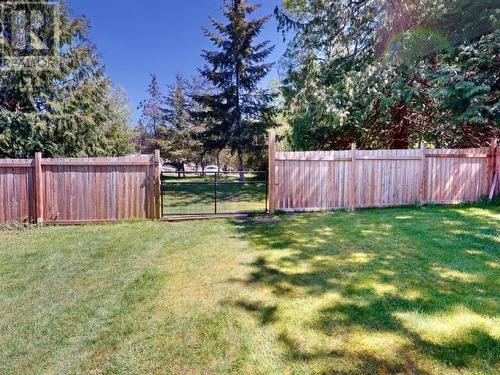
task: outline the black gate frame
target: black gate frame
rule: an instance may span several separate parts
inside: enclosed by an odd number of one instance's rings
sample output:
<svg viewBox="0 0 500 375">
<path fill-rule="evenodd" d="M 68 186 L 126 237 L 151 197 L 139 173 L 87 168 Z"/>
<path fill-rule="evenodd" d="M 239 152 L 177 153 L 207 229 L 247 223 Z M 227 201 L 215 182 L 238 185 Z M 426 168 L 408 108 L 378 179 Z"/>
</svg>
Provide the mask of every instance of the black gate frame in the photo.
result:
<svg viewBox="0 0 500 375">
<path fill-rule="evenodd" d="M 190 216 L 232 215 L 245 214 L 269 214 L 269 177 L 268 172 L 256 171 L 230 172 L 189 172 L 179 171 L 175 172 L 161 172 L 161 217 Z M 214 177 L 212 182 L 186 182 L 183 184 L 202 185 L 213 185 L 213 193 L 214 201 L 213 205 L 214 209 L 214 213 L 195 213 L 166 213 L 164 197 L 169 190 L 168 189 L 169 182 L 163 176 L 173 176 L 175 175 L 196 175 L 206 177 Z M 240 173 L 258 175 L 264 176 L 264 179 L 255 181 L 249 180 L 244 181 L 244 185 L 265 185 L 265 209 L 262 211 L 248 211 L 226 212 L 218 212 L 218 204 L 221 200 L 218 197 L 218 187 L 222 185 L 230 185 L 241 186 L 242 184 L 239 180 L 234 182 L 222 181 L 221 180 L 220 176 L 240 175 Z M 183 182 L 177 182 L 176 185 L 181 185 Z"/>
</svg>

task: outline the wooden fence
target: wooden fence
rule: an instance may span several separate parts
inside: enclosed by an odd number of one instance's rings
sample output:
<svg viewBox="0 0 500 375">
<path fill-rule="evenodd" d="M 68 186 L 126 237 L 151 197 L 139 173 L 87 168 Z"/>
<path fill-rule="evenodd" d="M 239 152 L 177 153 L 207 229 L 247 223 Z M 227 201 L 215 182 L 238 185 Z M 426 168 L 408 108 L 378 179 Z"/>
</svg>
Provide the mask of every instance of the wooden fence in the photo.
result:
<svg viewBox="0 0 500 375">
<path fill-rule="evenodd" d="M 16 221 L 63 224 L 116 221 L 134 219 L 152 219 L 160 217 L 160 173 L 161 163 L 158 151 L 154 156 L 140 156 L 113 158 L 53 159 L 43 159 L 40 153 L 36 154 L 34 159 L 0 159 L 0 223 L 10 223 Z"/>
<path fill-rule="evenodd" d="M 446 204 L 475 201 L 485 196 L 500 194 L 500 150 L 494 141 L 490 147 L 467 149 L 426 149 L 362 151 L 353 146 L 351 150 L 322 152 L 278 152 L 274 134 L 270 136 L 269 178 L 270 189 L 269 200 L 270 213 L 276 210 L 297 211 L 330 210 L 396 206 L 431 203 Z M 34 159 L 0 159 L 0 224 L 22 221 L 65 224 L 116 221 L 135 219 L 159 219 L 161 215 L 160 200 L 160 180 L 161 160 L 158 150 L 154 156 L 140 156 L 117 158 L 43 159 L 41 154 L 36 154 Z"/>
<path fill-rule="evenodd" d="M 342 151 L 290 152 L 277 152 L 274 133 L 270 138 L 270 211 L 309 211 L 398 206 L 433 203 L 440 204 L 450 204 L 464 202 L 472 202 L 489 195 L 492 188 L 500 193 L 498 184 L 492 185 L 495 175 L 500 177 L 500 154 L 497 150 L 495 141 L 490 147 L 467 149 L 432 149 L 378 150 L 369 151 L 357 150 L 354 144 L 351 150 Z"/>
</svg>

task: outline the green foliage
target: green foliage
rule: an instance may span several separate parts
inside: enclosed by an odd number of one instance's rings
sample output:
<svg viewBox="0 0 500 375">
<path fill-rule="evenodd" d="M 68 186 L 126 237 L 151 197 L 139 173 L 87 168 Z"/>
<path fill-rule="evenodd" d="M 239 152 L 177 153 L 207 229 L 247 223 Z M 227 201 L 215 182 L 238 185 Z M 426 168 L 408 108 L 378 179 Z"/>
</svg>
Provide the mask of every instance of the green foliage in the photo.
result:
<svg viewBox="0 0 500 375">
<path fill-rule="evenodd" d="M 106 103 L 106 111 L 108 115 L 108 119 L 103 124 L 104 136 L 106 144 L 107 155 L 125 155 L 134 153 L 135 149 L 133 141 L 133 131 L 130 125 L 131 119 L 131 110 L 128 102 L 128 98 L 124 90 L 120 88 L 112 88 L 108 93 Z"/>
<path fill-rule="evenodd" d="M 25 65 L 20 70 L 0 69 L 0 157 L 32 157 L 35 152 L 40 151 L 47 157 L 120 155 L 130 150 L 131 142 L 126 134 L 128 125 L 127 106 L 125 102 L 118 103 L 110 83 L 106 76 L 99 58 L 88 38 L 88 24 L 83 18 L 72 18 L 66 3 L 60 3 L 60 40 L 59 59 L 47 70 L 28 69 Z M 8 49 L 3 49 L 3 53 L 9 53 Z M 2 62 L 6 55 L 1 55 Z"/>
<path fill-rule="evenodd" d="M 139 135 L 137 142 L 141 151 L 151 153 L 157 148 L 166 162 L 175 166 L 182 170 L 185 164 L 193 162 L 197 164 L 203 164 L 204 156 L 204 150 L 200 139 L 204 128 L 191 114 L 192 109 L 196 107 L 196 103 L 192 100 L 191 96 L 200 94 L 201 90 L 204 90 L 203 83 L 195 79 L 187 81 L 178 73 L 175 84 L 170 85 L 167 96 L 162 95 L 156 76 L 152 74 L 152 79 L 148 91 L 149 97 L 141 103 L 142 114 L 138 129 Z"/>
<path fill-rule="evenodd" d="M 286 77 L 283 83 L 284 106 L 292 128 L 291 141 L 295 149 L 346 149 L 352 141 L 364 148 L 408 148 L 426 140 L 429 145 L 448 147 L 470 147 L 488 144 L 498 130 L 499 72 L 500 68 L 499 53 L 498 13 L 494 1 L 430 0 L 337 2 L 321 0 L 285 1 L 285 8 L 276 10 L 282 29 L 291 31 L 293 35 L 285 60 Z"/>
<path fill-rule="evenodd" d="M 204 145 L 207 150 L 220 150 L 227 148 L 238 155 L 238 169 L 243 170 L 243 152 L 261 151 L 265 145 L 266 131 L 273 123 L 272 119 L 273 111 L 271 104 L 273 96 L 269 91 L 259 89 L 258 84 L 268 73 L 272 65 L 264 62 L 273 49 L 269 41 L 261 42 L 255 41 L 268 20 L 268 17 L 249 20 L 248 16 L 256 10 L 257 6 L 250 4 L 245 0 L 225 1 L 224 14 L 227 20 L 227 25 L 211 18 L 211 23 L 216 32 L 205 29 L 205 34 L 218 50 L 214 51 L 203 51 L 203 58 L 207 61 L 200 74 L 214 87 L 214 92 L 194 97 L 200 108 L 194 115 L 205 123 L 206 130 L 203 136 Z"/>
<path fill-rule="evenodd" d="M 186 163 L 193 162 L 197 164 L 203 164 L 203 152 L 202 143 L 199 139 L 203 128 L 200 124 L 193 119 L 190 112 L 194 105 L 190 96 L 194 90 L 196 92 L 198 86 L 196 81 L 188 82 L 177 74 L 176 83 L 169 88 L 169 93 L 166 99 L 165 117 L 168 125 L 161 128 L 161 134 L 159 143 L 160 149 L 164 151 L 165 156 L 172 164 L 182 166 Z"/>
</svg>

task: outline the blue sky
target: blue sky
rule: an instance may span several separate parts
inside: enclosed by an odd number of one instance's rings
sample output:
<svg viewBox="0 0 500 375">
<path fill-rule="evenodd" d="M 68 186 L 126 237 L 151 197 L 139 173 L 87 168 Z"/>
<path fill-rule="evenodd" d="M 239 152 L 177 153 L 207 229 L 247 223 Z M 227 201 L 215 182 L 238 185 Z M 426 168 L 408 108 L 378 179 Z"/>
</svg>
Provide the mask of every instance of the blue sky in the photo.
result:
<svg viewBox="0 0 500 375">
<path fill-rule="evenodd" d="M 221 11 L 222 0 L 77 0 L 69 0 L 73 15 L 84 15 L 91 21 L 91 37 L 102 57 L 109 75 L 115 84 L 124 88 L 128 94 L 131 106 L 134 110 L 145 96 L 151 73 L 156 73 L 163 87 L 174 81 L 177 71 L 188 77 L 197 74 L 197 68 L 202 66 L 201 50 L 213 48 L 200 29 L 209 26 L 209 16 L 222 20 Z M 285 47 L 281 35 L 277 31 L 274 15 L 259 39 L 269 39 L 277 46 L 269 61 L 277 61 L 282 56 Z M 275 7 L 281 0 L 261 0 L 262 6 L 255 14 L 259 16 L 273 13 Z M 276 68 L 268 80 L 277 78 Z M 138 114 L 136 110 L 133 117 L 137 120 Z"/>
</svg>

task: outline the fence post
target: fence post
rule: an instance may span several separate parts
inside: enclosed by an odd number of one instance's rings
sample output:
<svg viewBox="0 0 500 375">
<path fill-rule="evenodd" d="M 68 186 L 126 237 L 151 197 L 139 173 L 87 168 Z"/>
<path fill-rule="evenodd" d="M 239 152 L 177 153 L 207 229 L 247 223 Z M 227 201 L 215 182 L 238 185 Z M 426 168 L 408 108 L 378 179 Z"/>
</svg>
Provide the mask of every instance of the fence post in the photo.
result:
<svg viewBox="0 0 500 375">
<path fill-rule="evenodd" d="M 488 156 L 488 179 L 489 183 L 491 183 L 493 179 L 494 173 L 496 169 L 496 161 L 497 143 L 497 139 L 495 138 L 491 141 L 490 150 Z"/>
<path fill-rule="evenodd" d="M 356 206 L 356 153 L 357 147 L 355 143 L 353 143 L 351 149 L 351 170 L 350 174 L 349 193 L 349 210 L 354 213 Z"/>
<path fill-rule="evenodd" d="M 42 155 L 40 152 L 36 152 L 34 160 L 34 174 L 35 190 L 34 188 L 35 196 L 35 218 L 37 224 L 43 224 L 44 216 L 44 201 L 43 180 L 42 159 Z"/>
<path fill-rule="evenodd" d="M 427 202 L 427 189 L 428 171 L 426 151 L 426 147 L 424 141 L 423 142 L 422 140 L 420 149 L 421 151 L 421 173 L 419 191 L 419 204 L 424 206 Z"/>
<path fill-rule="evenodd" d="M 268 185 L 269 193 L 269 213 L 274 214 L 276 209 L 275 198 L 276 200 L 275 191 L 275 177 L 276 169 L 275 171 L 276 155 L 276 134 L 274 130 L 271 130 L 269 136 L 269 170 Z"/>
<path fill-rule="evenodd" d="M 154 187 L 155 197 L 155 217 L 157 220 L 161 219 L 162 212 L 161 211 L 161 161 L 160 150 L 155 150 L 155 154 L 154 158 L 155 166 Z"/>
<path fill-rule="evenodd" d="M 494 161 L 494 166 L 497 177 L 497 183 L 496 192 L 497 190 L 500 195 L 500 183 L 498 183 L 498 181 L 500 178 L 500 165 L 499 160 L 500 154 L 500 150 L 498 146 L 497 139 L 495 139 L 495 154 L 493 155 Z"/>
<path fill-rule="evenodd" d="M 488 185 L 491 186 L 489 197 L 490 201 L 492 199 L 495 193 L 496 189 L 495 183 L 497 182 L 499 177 L 497 171 L 496 158 L 497 160 L 497 150 L 498 142 L 496 138 L 494 138 L 491 143 L 490 148 L 488 155 L 488 172 L 487 170 Z"/>
</svg>

